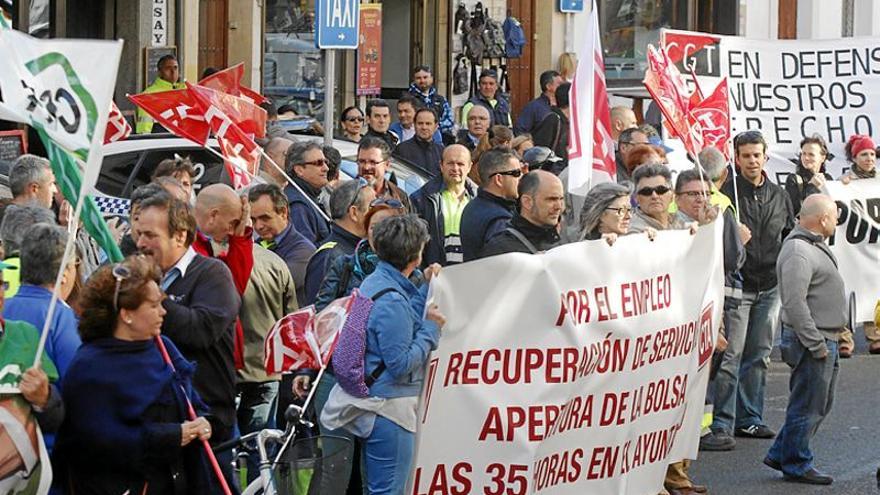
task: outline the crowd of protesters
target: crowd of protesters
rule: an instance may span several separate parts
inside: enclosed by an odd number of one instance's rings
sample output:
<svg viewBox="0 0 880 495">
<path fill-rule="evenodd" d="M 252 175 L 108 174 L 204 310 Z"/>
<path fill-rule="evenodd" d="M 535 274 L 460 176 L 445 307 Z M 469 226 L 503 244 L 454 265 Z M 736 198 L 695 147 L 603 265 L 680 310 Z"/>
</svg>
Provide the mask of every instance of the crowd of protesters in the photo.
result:
<svg viewBox="0 0 880 495">
<path fill-rule="evenodd" d="M 219 182 L 194 191 L 195 170 L 188 159 L 176 157 L 157 164 L 151 182 L 134 190 L 127 222 L 112 225 L 126 261 L 112 264 L 88 236 L 78 235 L 76 255 L 62 268 L 70 207 L 58 198 L 50 164 L 30 154 L 19 158 L 9 175 L 12 200 L 4 209 L 0 233 L 5 251 L 2 359 L 20 368 L 20 400 L 30 404 L 52 457 L 56 493 L 205 493 L 219 491 L 199 444 L 204 439 L 215 445 L 241 434 L 283 424 L 285 407 L 316 389 L 313 414 L 321 433 L 349 437 L 357 446 L 348 493 L 402 494 L 411 467 L 417 422 L 415 415 L 424 366 L 439 339 L 446 316 L 425 300 L 427 285 L 442 267 L 512 252 L 539 254 L 566 242 L 599 241 L 613 246 L 621 236 L 644 235 L 653 240 L 660 231 L 724 222 L 725 304 L 709 396 L 714 418 L 700 445 L 703 450 L 732 450 L 741 438 L 776 439 L 764 462 L 791 481 L 828 485 L 833 480 L 815 469 L 808 441 L 831 408 L 839 358 L 852 355 L 852 334 L 845 327 L 835 258 L 823 243 L 836 226 L 836 207 L 823 191 L 828 150 L 821 136 L 804 138 L 794 172 L 782 188 L 766 176 L 767 143 L 753 130 L 736 136 L 732 165 L 713 147 L 700 152 L 701 167 L 674 174 L 666 164 L 667 151 L 653 126 L 639 126 L 633 110 L 617 106 L 611 110 L 612 133 L 617 145 L 617 182 L 597 184 L 582 198 L 566 194 L 569 84 L 554 70 L 540 75 L 541 94 L 515 116 L 494 71 L 480 73 L 478 92 L 463 106 L 457 126 L 448 101 L 436 92 L 430 67 L 418 66 L 409 89 L 397 102 L 397 122 L 385 100 L 370 100 L 364 109 L 349 106 L 339 113 L 339 137 L 357 142 L 357 179 L 338 181 L 339 152 L 289 135 L 269 139 L 264 149 L 293 182 L 267 165 L 258 183 L 238 192 Z M 368 399 L 340 401 L 332 368 L 318 381 L 309 369 L 268 376 L 263 368 L 263 341 L 276 320 L 312 303 L 319 310 L 356 289 L 376 301 L 366 324 L 364 373 L 372 374 Z M 792 396 L 783 430 L 779 435 L 764 420 L 764 398 L 769 359 L 781 314 L 783 358 L 793 368 Z M 852 136 L 845 150 L 852 165 L 843 182 L 875 177 L 876 150 L 869 136 Z M 389 176 L 392 155 L 422 169 L 431 180 L 409 196 Z M 688 461 L 669 465 L 663 493 L 684 494 L 707 492 L 688 475 Z M 42 365 L 31 366 L 53 291 L 62 299 L 53 314 Z M 880 352 L 880 334 L 874 324 L 864 325 L 872 354 Z M 231 453 L 218 452 L 219 465 L 233 486 Z M 160 334 L 165 352 L 152 343 Z"/>
</svg>

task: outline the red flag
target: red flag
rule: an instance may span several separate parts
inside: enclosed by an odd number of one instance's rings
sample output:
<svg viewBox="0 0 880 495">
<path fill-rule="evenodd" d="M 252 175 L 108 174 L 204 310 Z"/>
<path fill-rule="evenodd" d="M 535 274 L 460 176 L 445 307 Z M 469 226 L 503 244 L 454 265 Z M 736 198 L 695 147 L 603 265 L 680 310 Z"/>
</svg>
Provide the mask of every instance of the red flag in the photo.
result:
<svg viewBox="0 0 880 495">
<path fill-rule="evenodd" d="M 687 151 L 695 156 L 702 148 L 702 139 L 699 133 L 692 132 L 688 120 L 690 105 L 690 92 L 677 68 L 670 60 L 668 54 L 649 45 L 648 50 L 648 65 L 643 82 L 666 119 L 669 127 L 673 130 L 673 134 L 682 140 Z"/>
<path fill-rule="evenodd" d="M 106 132 L 105 130 L 104 144 L 121 140 L 127 139 L 132 132 L 132 128 L 118 107 L 115 102 L 111 101 L 111 106 L 108 118 Z"/>
<path fill-rule="evenodd" d="M 203 104 L 206 116 L 209 108 L 214 107 L 221 111 L 244 132 L 260 138 L 265 137 L 267 115 L 266 111 L 240 97 L 202 86 L 187 83 L 187 87 Z"/>
<path fill-rule="evenodd" d="M 671 61 L 677 63 L 694 54 L 707 46 L 719 43 L 720 37 L 698 33 L 663 31 L 661 39 L 661 45 L 667 52 Z"/>
<path fill-rule="evenodd" d="M 318 369 L 327 364 L 335 348 L 339 334 L 349 313 L 352 297 L 349 296 L 335 300 L 316 316 L 312 305 L 284 317 L 276 323 L 266 337 L 264 345 L 264 364 L 267 375 L 301 369 Z"/>
<path fill-rule="evenodd" d="M 616 175 L 616 167 L 613 141 L 611 137 L 610 113 L 605 78 L 605 73 L 598 19 L 598 11 L 594 0 L 585 44 L 578 54 L 579 62 L 570 91 L 570 102 L 571 116 L 569 124 L 569 139 L 568 156 L 569 162 L 568 191 L 584 195 L 592 185 L 594 177 L 600 181 L 613 181 Z"/>
<path fill-rule="evenodd" d="M 153 93 L 145 93 L 128 96 L 129 100 L 144 110 L 165 128 L 176 135 L 190 140 L 205 147 L 210 132 L 210 128 L 200 107 L 197 99 L 186 89 Z"/>
<path fill-rule="evenodd" d="M 729 113 L 728 89 L 727 78 L 724 78 L 717 86 L 711 95 L 701 101 L 695 107 L 691 108 L 689 116 L 689 123 L 692 128 L 698 129 L 704 146 L 714 146 L 729 159 L 729 151 L 727 143 L 731 136 Z"/>
<path fill-rule="evenodd" d="M 260 151 L 254 141 L 234 132 L 227 132 L 227 138 L 218 138 L 218 143 L 225 160 L 225 164 L 227 171 L 232 179 L 234 189 L 238 190 L 249 185 L 252 177 L 256 176 L 260 160 Z"/>
<path fill-rule="evenodd" d="M 235 96 L 239 96 L 248 100 L 255 105 L 259 105 L 268 100 L 254 90 L 240 84 L 240 82 L 244 74 L 244 62 L 215 73 L 199 81 L 198 85 L 206 87 Z"/>
</svg>

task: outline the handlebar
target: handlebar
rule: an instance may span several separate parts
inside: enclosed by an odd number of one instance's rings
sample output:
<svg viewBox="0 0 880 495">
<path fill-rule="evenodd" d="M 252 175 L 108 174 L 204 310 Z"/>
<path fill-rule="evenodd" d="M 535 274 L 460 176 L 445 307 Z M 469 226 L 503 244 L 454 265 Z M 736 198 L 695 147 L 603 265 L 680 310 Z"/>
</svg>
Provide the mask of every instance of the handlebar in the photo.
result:
<svg viewBox="0 0 880 495">
<path fill-rule="evenodd" d="M 310 427 L 314 425 L 310 422 L 302 419 L 303 409 L 299 406 L 291 404 L 285 412 L 285 419 L 287 423 L 286 429 L 282 432 L 278 430 L 272 430 L 278 433 L 281 438 L 286 438 L 292 434 L 297 424 L 299 424 Z M 245 448 L 248 443 L 256 439 L 263 430 L 247 433 L 242 436 L 225 441 L 213 447 L 212 450 L 216 453 L 224 452 L 233 448 Z"/>
</svg>

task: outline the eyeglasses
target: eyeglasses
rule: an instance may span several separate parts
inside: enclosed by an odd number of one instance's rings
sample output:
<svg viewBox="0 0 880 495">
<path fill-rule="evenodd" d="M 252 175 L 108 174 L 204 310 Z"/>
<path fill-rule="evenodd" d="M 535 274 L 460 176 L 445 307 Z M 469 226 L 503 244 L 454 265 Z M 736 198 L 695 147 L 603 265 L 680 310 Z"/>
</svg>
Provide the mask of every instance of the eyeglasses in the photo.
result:
<svg viewBox="0 0 880 495">
<path fill-rule="evenodd" d="M 709 193 L 705 191 L 685 191 L 681 192 L 675 193 L 680 196 L 685 196 L 694 199 L 708 195 Z"/>
<path fill-rule="evenodd" d="M 403 209 L 404 207 L 403 203 L 399 200 L 395 198 L 387 197 L 380 197 L 382 198 L 377 198 L 370 203 L 370 208 L 378 206 L 387 206 L 393 209 Z"/>
<path fill-rule="evenodd" d="M 653 187 L 645 187 L 638 190 L 637 194 L 641 196 L 650 196 L 655 192 L 659 197 L 671 191 L 670 187 L 663 185 Z"/>
<path fill-rule="evenodd" d="M 126 266 L 121 263 L 117 263 L 112 270 L 112 274 L 116 280 L 115 289 L 113 299 L 113 307 L 115 312 L 119 312 L 118 301 L 122 282 L 131 277 L 131 270 Z"/>
<path fill-rule="evenodd" d="M 362 177 L 358 177 L 358 186 L 354 195 L 345 210 L 347 212 L 351 207 L 355 206 L 359 196 L 361 190 L 366 187 L 369 187 L 369 183 L 366 179 Z"/>
<path fill-rule="evenodd" d="M 317 159 L 319 160 L 315 160 L 307 162 L 300 163 L 299 165 L 304 166 L 313 166 L 320 167 L 327 166 L 329 162 L 325 159 Z"/>
<path fill-rule="evenodd" d="M 364 117 L 348 117 L 344 119 L 344 120 L 348 122 L 362 122 L 365 120 Z"/>
<path fill-rule="evenodd" d="M 514 178 L 518 178 L 522 176 L 523 174 L 522 170 L 519 168 L 515 169 L 506 171 L 498 172 L 491 174 L 490 177 L 492 177 L 496 175 L 502 175 L 514 177 Z"/>
<path fill-rule="evenodd" d="M 609 207 L 604 210 L 615 212 L 618 217 L 622 218 L 628 215 L 631 215 L 633 208 L 629 206 L 623 206 L 625 207 L 613 208 Z"/>
<path fill-rule="evenodd" d="M 370 166 L 374 167 L 388 161 L 387 159 L 380 161 L 375 161 L 362 159 L 358 159 L 356 163 L 360 166 Z"/>
</svg>

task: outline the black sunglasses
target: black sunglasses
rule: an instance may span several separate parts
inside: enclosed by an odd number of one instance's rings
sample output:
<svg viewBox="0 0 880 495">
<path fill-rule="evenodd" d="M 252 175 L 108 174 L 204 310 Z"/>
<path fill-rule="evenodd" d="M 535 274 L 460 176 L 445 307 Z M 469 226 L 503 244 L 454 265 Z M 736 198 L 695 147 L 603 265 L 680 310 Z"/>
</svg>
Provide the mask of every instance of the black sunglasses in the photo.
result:
<svg viewBox="0 0 880 495">
<path fill-rule="evenodd" d="M 654 187 L 645 187 L 638 190 L 636 194 L 643 196 L 650 196 L 654 193 L 661 196 L 671 191 L 671 188 L 665 185 L 661 185 Z"/>
<path fill-rule="evenodd" d="M 490 177 L 497 175 L 501 175 L 510 176 L 516 178 L 520 178 L 523 174 L 522 170 L 518 168 L 519 169 L 516 169 L 505 171 L 493 173 Z"/>
</svg>

